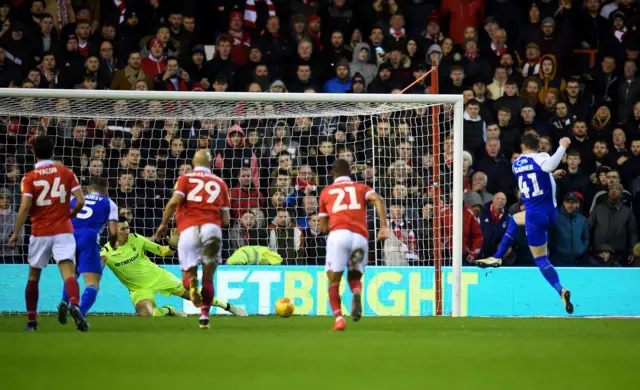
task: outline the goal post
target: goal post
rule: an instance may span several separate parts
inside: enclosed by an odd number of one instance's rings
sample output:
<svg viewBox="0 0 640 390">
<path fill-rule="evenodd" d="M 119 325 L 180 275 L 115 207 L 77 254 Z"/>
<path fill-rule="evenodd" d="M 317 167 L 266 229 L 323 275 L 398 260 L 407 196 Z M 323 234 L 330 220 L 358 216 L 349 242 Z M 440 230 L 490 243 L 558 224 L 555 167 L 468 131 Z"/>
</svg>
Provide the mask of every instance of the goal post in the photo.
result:
<svg viewBox="0 0 640 390">
<path fill-rule="evenodd" d="M 123 215 L 130 217 L 134 230 L 147 235 L 156 228 L 163 208 L 171 193 L 172 182 L 188 168 L 194 151 L 203 147 L 213 151 L 214 169 L 240 197 L 232 198 L 232 225 L 225 235 L 225 261 L 245 244 L 269 247 L 284 260 L 279 268 L 282 276 L 245 295 L 237 303 L 249 305 L 253 314 L 268 314 L 275 296 L 263 299 L 262 292 L 282 288 L 284 292 L 295 291 L 310 277 L 314 285 L 306 291 L 314 297 L 311 304 L 302 295 L 296 306 L 308 305 L 310 314 L 326 314 L 326 288 L 321 280 L 323 256 L 322 235 L 316 235 L 313 218 L 320 189 L 330 182 L 330 164 L 336 157 L 349 159 L 354 175 L 382 194 L 393 218 L 389 241 L 381 245 L 374 242 L 379 219 L 370 211 L 370 250 L 365 281 L 371 282 L 371 293 L 366 293 L 365 315 L 463 315 L 461 279 L 463 190 L 463 100 L 461 95 L 234 93 L 20 89 L 0 89 L 0 135 L 5 144 L 0 151 L 3 174 L 10 178 L 0 192 L 7 193 L 13 212 L 17 212 L 19 179 L 31 168 L 30 142 L 39 134 L 48 134 L 56 139 L 56 157 L 72 169 L 84 185 L 93 175 L 107 178 L 111 195 Z M 0 313 L 21 311 L 16 302 L 21 301 L 25 265 L 29 232 L 28 225 L 18 250 L 0 256 Z M 111 296 L 108 288 L 101 289 L 97 312 L 121 312 L 107 299 L 127 300 L 120 291 Z M 47 281 L 41 295 L 45 309 L 58 300 L 55 281 Z M 231 276 L 215 292 L 234 299 Z M 423 291 L 433 305 L 426 309 L 412 289 Z M 175 267 L 176 259 L 154 258 L 160 266 Z M 441 215 L 446 211 L 453 215 L 451 227 Z M 302 279 L 292 282 L 295 272 L 304 272 Z M 237 283 L 248 283 L 253 276 L 248 276 Z M 259 297 L 255 303 L 244 302 L 252 297 Z M 242 269 L 232 264 L 222 269 Z"/>
</svg>

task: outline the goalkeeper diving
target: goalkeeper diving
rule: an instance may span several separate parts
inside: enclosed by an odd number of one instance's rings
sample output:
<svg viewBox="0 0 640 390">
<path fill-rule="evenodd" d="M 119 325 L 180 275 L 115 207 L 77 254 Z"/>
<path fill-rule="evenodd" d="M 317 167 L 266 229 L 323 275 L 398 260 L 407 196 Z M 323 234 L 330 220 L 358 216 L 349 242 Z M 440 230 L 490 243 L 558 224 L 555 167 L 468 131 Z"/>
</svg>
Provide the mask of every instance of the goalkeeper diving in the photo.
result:
<svg viewBox="0 0 640 390">
<path fill-rule="evenodd" d="M 109 243 L 102 247 L 100 254 L 103 265 L 108 266 L 124 286 L 130 291 L 130 295 L 137 314 L 141 316 L 169 316 L 186 317 L 185 313 L 177 310 L 170 305 L 158 307 L 155 302 L 156 293 L 166 297 L 173 295 L 189 300 L 190 296 L 189 291 L 184 288 L 183 283 L 179 278 L 151 261 L 146 255 L 145 251 L 164 257 L 170 256 L 174 253 L 170 247 L 157 244 L 146 238 L 131 232 L 126 218 L 120 217 L 118 223 L 117 243 L 115 248 Z M 229 303 L 214 298 L 213 306 L 219 307 L 235 315 L 246 316 L 244 309 Z"/>
</svg>

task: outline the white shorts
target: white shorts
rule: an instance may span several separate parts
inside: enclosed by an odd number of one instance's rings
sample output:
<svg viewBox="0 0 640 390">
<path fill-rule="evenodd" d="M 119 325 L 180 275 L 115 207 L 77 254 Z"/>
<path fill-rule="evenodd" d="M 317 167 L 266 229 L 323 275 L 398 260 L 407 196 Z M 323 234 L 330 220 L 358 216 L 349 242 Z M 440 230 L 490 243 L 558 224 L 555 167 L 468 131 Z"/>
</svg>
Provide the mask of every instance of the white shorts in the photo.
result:
<svg viewBox="0 0 640 390">
<path fill-rule="evenodd" d="M 30 266 L 34 268 L 42 269 L 46 267 L 52 256 L 56 263 L 65 260 L 72 260 L 75 264 L 76 244 L 74 235 L 69 233 L 50 236 L 31 236 L 30 239 L 28 253 L 28 261 Z"/>
<path fill-rule="evenodd" d="M 368 253 L 368 240 L 360 234 L 344 229 L 346 230 L 336 230 L 329 233 L 327 240 L 326 256 L 325 271 L 330 272 L 341 272 L 345 269 L 363 272 L 367 261 Z"/>
<path fill-rule="evenodd" d="M 222 230 L 218 225 L 212 224 L 205 224 L 200 226 L 192 226 L 183 231 L 180 235 L 178 245 L 178 254 L 181 270 L 185 271 L 203 264 L 214 263 L 221 263 L 222 235 Z M 205 257 L 204 250 L 205 246 L 210 244 L 217 239 L 219 243 L 217 252 Z"/>
</svg>

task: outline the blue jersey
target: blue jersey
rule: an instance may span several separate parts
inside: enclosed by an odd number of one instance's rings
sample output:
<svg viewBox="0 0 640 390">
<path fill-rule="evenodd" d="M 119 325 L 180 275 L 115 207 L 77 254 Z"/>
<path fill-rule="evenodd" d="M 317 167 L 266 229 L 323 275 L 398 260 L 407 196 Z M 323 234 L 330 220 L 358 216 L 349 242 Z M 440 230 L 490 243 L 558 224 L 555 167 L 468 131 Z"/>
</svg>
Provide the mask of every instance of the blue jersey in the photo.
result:
<svg viewBox="0 0 640 390">
<path fill-rule="evenodd" d="M 102 266 L 99 254 L 100 249 L 99 240 L 100 233 L 108 221 L 118 221 L 118 212 L 116 204 L 108 197 L 95 193 L 90 193 L 85 196 L 85 206 L 72 221 L 76 243 L 77 272 L 82 273 L 89 272 L 102 274 Z M 70 203 L 72 209 L 75 205 L 76 199 L 74 197 Z"/>
<path fill-rule="evenodd" d="M 532 210 L 545 210 L 556 209 L 556 187 L 552 172 L 547 172 L 543 170 L 543 164 L 551 157 L 546 153 L 533 153 L 535 154 L 521 155 L 514 163 L 512 169 L 516 177 L 522 200 L 527 211 Z"/>
<path fill-rule="evenodd" d="M 85 196 L 85 205 L 75 218 L 71 219 L 74 229 L 74 236 L 81 237 L 92 236 L 97 240 L 104 226 L 110 221 L 118 221 L 118 210 L 116 205 L 112 200 L 107 197 L 97 193 L 90 193 Z M 70 205 L 72 209 L 75 205 L 76 199 L 72 198 Z"/>
</svg>

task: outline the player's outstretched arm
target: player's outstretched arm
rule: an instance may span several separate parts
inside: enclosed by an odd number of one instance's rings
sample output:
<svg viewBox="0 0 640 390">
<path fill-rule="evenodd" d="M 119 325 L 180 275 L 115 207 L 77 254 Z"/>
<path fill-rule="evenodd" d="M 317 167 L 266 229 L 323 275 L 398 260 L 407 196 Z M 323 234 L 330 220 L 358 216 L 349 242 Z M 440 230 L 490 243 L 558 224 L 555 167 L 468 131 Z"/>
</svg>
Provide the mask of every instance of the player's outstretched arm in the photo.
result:
<svg viewBox="0 0 640 390">
<path fill-rule="evenodd" d="M 384 201 L 380 195 L 372 191 L 367 196 L 367 201 L 375 207 L 380 221 L 380 226 L 377 238 L 379 240 L 384 240 L 388 237 L 387 218 L 387 214 L 386 207 Z"/>
<path fill-rule="evenodd" d="M 541 167 L 543 171 L 548 172 L 554 172 L 562 161 L 562 158 L 571 142 L 569 138 L 565 137 L 558 141 L 560 145 L 554 154 L 548 159 L 542 163 Z"/>
<path fill-rule="evenodd" d="M 136 234 L 135 236 L 137 241 L 141 244 L 143 249 L 150 252 L 160 256 L 165 257 L 173 255 L 173 250 L 168 246 L 163 246 L 156 243 L 152 241 L 145 237 Z"/>
<path fill-rule="evenodd" d="M 176 210 L 178 205 L 183 201 L 184 195 L 180 193 L 175 192 L 172 197 L 167 204 L 164 211 L 162 221 L 156 233 L 154 238 L 156 241 L 161 239 L 164 237 L 169 221 L 174 214 Z"/>
<path fill-rule="evenodd" d="M 9 240 L 8 245 L 11 247 L 15 247 L 19 239 L 19 235 L 22 229 L 28 218 L 31 207 L 33 202 L 32 196 L 26 195 L 22 195 L 21 201 L 13 233 Z"/>
</svg>

